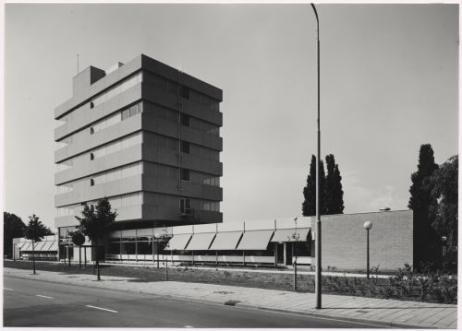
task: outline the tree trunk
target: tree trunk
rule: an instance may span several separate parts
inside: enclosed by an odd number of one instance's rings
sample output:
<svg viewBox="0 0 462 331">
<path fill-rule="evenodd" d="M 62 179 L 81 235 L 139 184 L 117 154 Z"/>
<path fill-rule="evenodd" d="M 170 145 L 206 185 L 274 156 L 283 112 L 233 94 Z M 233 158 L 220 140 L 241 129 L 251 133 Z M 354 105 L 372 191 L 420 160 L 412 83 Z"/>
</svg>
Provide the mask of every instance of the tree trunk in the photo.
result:
<svg viewBox="0 0 462 331">
<path fill-rule="evenodd" d="M 96 238 L 95 242 L 96 248 L 96 259 L 97 275 L 97 281 L 99 281 L 101 280 L 100 276 L 100 272 L 99 257 L 99 250 L 98 241 Z"/>
<path fill-rule="evenodd" d="M 32 240 L 32 245 L 33 257 L 32 255 L 33 263 L 33 273 L 35 276 L 36 272 L 35 259 L 35 240 Z"/>
</svg>

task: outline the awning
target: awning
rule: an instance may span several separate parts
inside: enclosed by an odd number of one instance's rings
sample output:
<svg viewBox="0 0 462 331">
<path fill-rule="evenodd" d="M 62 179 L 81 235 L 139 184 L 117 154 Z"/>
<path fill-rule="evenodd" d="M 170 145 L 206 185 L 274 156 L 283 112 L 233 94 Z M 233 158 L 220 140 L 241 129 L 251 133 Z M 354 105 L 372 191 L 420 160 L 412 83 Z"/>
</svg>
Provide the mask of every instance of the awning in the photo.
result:
<svg viewBox="0 0 462 331">
<path fill-rule="evenodd" d="M 42 248 L 43 251 L 49 251 L 52 246 L 55 243 L 53 242 L 49 241 L 51 242 L 45 242 L 45 244 Z"/>
<path fill-rule="evenodd" d="M 237 250 L 266 250 L 269 242 L 274 231 L 272 230 L 264 230 L 260 231 L 249 231 L 245 232 L 241 241 L 238 246 Z"/>
<path fill-rule="evenodd" d="M 43 248 L 46 243 L 45 241 L 40 241 L 42 242 L 37 242 L 34 249 L 36 251 L 43 251 Z"/>
<path fill-rule="evenodd" d="M 197 250 L 195 251 L 202 250 L 208 250 L 216 234 L 217 233 L 196 233 L 198 234 L 193 234 L 192 238 L 189 243 L 186 249 L 188 251 Z"/>
<path fill-rule="evenodd" d="M 309 228 L 296 228 L 298 229 L 292 228 L 294 229 L 277 229 L 272 239 L 271 238 L 271 242 L 291 242 L 306 241 L 309 233 L 311 229 Z"/>
<path fill-rule="evenodd" d="M 31 246 L 31 242 L 26 242 L 25 245 L 24 245 L 19 249 L 22 251 L 27 251 L 32 248 Z"/>
<path fill-rule="evenodd" d="M 237 232 L 227 232 L 217 233 L 217 234 L 214 241 L 209 249 L 210 250 L 235 250 L 238 243 L 242 235 L 241 231 Z"/>
<path fill-rule="evenodd" d="M 58 241 L 54 241 L 48 250 L 49 251 L 57 251 L 58 249 Z"/>
<path fill-rule="evenodd" d="M 24 248 L 27 243 L 26 241 L 22 242 L 19 242 L 16 247 L 19 249 L 21 249 L 23 246 Z"/>
<path fill-rule="evenodd" d="M 185 250 L 186 247 L 192 235 L 193 234 L 175 234 L 177 235 L 173 235 L 173 236 L 168 243 L 167 248 L 166 246 L 165 250 Z"/>
</svg>

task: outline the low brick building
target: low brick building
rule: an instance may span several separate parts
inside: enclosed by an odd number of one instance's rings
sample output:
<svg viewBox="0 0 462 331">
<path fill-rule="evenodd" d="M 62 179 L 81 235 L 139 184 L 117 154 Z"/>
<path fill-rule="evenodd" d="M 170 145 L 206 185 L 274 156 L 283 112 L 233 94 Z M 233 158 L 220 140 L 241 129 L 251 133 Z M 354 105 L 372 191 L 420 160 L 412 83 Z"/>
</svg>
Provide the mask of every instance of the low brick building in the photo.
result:
<svg viewBox="0 0 462 331">
<path fill-rule="evenodd" d="M 400 211 L 390 211 L 366 213 L 322 216 L 322 265 L 324 270 L 329 267 L 344 270 L 366 269 L 366 242 L 367 232 L 363 226 L 366 221 L 372 222 L 372 227 L 369 231 L 370 239 L 370 267 L 379 266 L 380 270 L 394 270 L 407 264 L 413 265 L 413 251 L 414 247 L 413 228 L 413 210 L 402 210 Z M 313 217 L 312 229 L 314 229 L 315 221 Z"/>
<path fill-rule="evenodd" d="M 290 218 L 194 225 L 121 230 L 114 231 L 105 242 L 105 260 L 126 261 L 150 261 L 154 263 L 161 261 L 174 264 L 185 263 L 201 264 L 254 265 L 292 266 L 295 259 L 299 265 L 315 265 L 315 216 Z M 414 225 L 416 221 L 412 210 L 363 213 L 322 216 L 322 270 L 350 271 L 365 271 L 367 263 L 367 232 L 363 224 L 368 221 L 372 223 L 372 227 L 369 231 L 370 245 L 370 267 L 379 266 L 380 271 L 393 271 L 407 264 L 412 266 L 416 263 L 415 254 L 417 239 Z M 57 259 L 57 236 L 51 236 L 45 241 L 53 244 L 39 244 L 35 250 L 36 256 Z M 32 254 L 29 241 L 22 239 L 14 239 L 16 258 L 30 258 Z M 70 258 L 78 261 L 81 251 L 69 241 L 67 249 L 73 253 Z M 85 260 L 91 260 L 91 256 L 85 251 Z"/>
</svg>

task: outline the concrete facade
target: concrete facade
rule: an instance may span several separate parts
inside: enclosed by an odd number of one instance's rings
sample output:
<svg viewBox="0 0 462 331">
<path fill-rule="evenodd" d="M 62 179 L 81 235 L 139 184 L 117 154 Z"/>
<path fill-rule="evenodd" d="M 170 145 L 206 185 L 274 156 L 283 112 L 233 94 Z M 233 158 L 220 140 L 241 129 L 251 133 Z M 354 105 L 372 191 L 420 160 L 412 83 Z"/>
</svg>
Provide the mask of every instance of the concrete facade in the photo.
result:
<svg viewBox="0 0 462 331">
<path fill-rule="evenodd" d="M 222 99 L 222 91 L 217 88 L 141 54 L 135 59 L 108 72 L 91 66 L 73 78 L 73 97 L 56 108 L 54 114 L 57 124 L 54 134 L 58 147 L 55 153 L 57 193 L 55 197 L 55 206 L 58 212 L 55 222 L 62 238 L 67 230 L 79 224 L 75 216 L 81 216 L 82 204 L 95 202 L 104 197 L 108 198 L 113 208 L 117 210 L 116 228 L 122 229 L 189 224 L 218 223 L 223 222 L 219 206 L 223 196 L 220 180 L 223 170 L 220 159 L 223 143 L 219 132 L 223 121 L 219 106 Z"/>
</svg>

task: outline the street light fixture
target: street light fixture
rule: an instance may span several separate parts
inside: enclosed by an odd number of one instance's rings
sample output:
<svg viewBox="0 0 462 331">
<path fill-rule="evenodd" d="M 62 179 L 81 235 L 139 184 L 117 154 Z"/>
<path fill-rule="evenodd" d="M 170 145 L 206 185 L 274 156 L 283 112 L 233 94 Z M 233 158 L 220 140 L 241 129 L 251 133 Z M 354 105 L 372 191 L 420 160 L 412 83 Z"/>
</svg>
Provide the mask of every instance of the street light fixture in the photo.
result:
<svg viewBox="0 0 462 331">
<path fill-rule="evenodd" d="M 316 304 L 316 309 L 322 309 L 321 297 L 322 285 L 321 287 L 322 278 L 321 271 L 322 267 L 321 262 L 321 225 L 320 202 L 320 167 L 321 141 L 320 118 L 320 48 L 319 25 L 319 20 L 316 8 L 314 4 L 310 4 L 313 10 L 316 18 L 317 30 L 317 136 L 316 179 L 316 226 L 315 243 L 316 265 L 315 282 Z"/>
<path fill-rule="evenodd" d="M 367 258 L 366 256 L 367 262 L 367 279 L 371 278 L 370 277 L 370 262 L 369 245 L 369 231 L 372 227 L 372 223 L 370 221 L 366 221 L 363 225 L 367 232 L 367 249 L 366 247 L 367 253 Z"/>
</svg>

